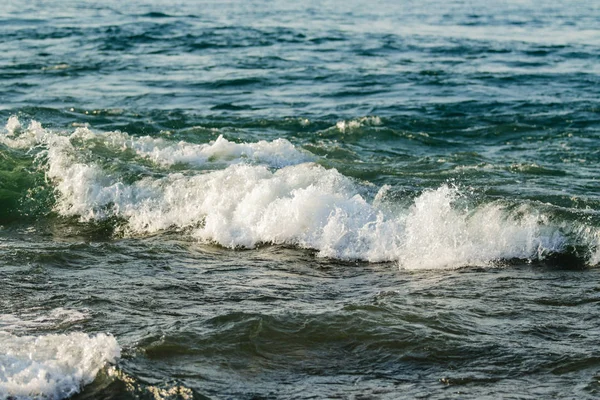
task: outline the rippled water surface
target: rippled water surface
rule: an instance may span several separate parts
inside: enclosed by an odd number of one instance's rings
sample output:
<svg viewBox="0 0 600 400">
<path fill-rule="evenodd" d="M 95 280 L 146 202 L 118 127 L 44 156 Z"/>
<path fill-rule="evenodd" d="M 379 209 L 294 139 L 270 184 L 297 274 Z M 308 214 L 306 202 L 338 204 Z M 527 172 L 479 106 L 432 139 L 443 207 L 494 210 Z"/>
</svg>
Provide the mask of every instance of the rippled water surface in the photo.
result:
<svg viewBox="0 0 600 400">
<path fill-rule="evenodd" d="M 600 6 L 593 1 L 395 2 L 324 1 L 320 2 L 72 1 L 9 2 L 0 9 L 0 218 L 0 399 L 72 399 L 511 398 L 596 398 L 600 393 L 600 273 Z"/>
</svg>

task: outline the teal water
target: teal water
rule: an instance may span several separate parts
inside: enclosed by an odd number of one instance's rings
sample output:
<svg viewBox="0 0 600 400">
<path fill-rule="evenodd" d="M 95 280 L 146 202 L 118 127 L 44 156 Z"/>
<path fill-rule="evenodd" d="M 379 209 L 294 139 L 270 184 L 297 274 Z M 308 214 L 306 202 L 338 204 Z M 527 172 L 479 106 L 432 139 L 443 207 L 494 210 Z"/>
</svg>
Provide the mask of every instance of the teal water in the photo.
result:
<svg viewBox="0 0 600 400">
<path fill-rule="evenodd" d="M 600 289 L 600 102 L 600 7 L 593 1 L 552 2 L 496 1 L 486 5 L 459 0 L 447 2 L 191 2 L 8 2 L 0 11 L 0 261 L 0 399 L 381 398 L 596 398 L 600 390 L 599 315 Z"/>
</svg>

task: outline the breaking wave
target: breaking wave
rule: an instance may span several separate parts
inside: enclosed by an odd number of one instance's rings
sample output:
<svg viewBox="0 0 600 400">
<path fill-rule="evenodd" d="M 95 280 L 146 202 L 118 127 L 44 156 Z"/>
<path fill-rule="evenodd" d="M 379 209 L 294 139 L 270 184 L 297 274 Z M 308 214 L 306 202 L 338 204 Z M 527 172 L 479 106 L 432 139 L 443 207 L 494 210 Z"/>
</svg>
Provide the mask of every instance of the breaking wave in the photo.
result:
<svg viewBox="0 0 600 400">
<path fill-rule="evenodd" d="M 120 349 L 114 337 L 103 334 L 92 336 L 82 333 L 76 333 L 57 335 L 33 336 L 16 336 L 9 333 L 0 331 L 0 399 L 64 399 L 77 393 L 86 385 L 92 382 L 100 370 L 108 363 L 114 363 L 120 356 Z"/>
<path fill-rule="evenodd" d="M 50 132 L 34 121 L 27 129 L 21 128 L 17 119 L 11 119 L 1 140 L 8 146 L 26 148 L 42 145 L 45 150 L 39 154 L 47 177 L 54 184 L 56 195 L 55 211 L 62 216 L 76 217 L 84 222 L 116 218 L 123 221 L 123 234 L 142 235 L 167 230 L 179 230 L 201 240 L 229 247 L 252 248 L 262 243 L 292 245 L 318 251 L 318 256 L 347 260 L 363 260 L 373 262 L 396 262 L 405 269 L 454 268 L 469 265 L 488 265 L 496 261 L 514 259 L 541 260 L 550 255 L 564 252 L 572 244 L 585 243 L 588 264 L 598 263 L 598 230 L 590 227 L 582 228 L 579 233 L 553 222 L 551 217 L 531 205 L 524 204 L 514 207 L 498 202 L 469 207 L 458 206 L 458 200 L 464 197 L 458 188 L 447 185 L 424 191 L 407 207 L 399 207 L 387 196 L 388 186 L 384 186 L 373 196 L 373 186 L 347 177 L 334 169 L 327 169 L 316 163 L 307 161 L 315 158 L 283 139 L 267 142 L 235 144 L 221 137 L 211 144 L 197 145 L 183 142 L 173 143 L 161 138 L 139 138 L 120 133 L 95 133 L 87 129 L 78 129 L 71 135 Z M 158 176 L 150 174 L 131 181 L 84 157 L 80 142 L 82 138 L 101 142 L 106 146 L 131 150 L 140 156 L 161 164 L 184 162 L 192 165 L 207 162 L 214 156 L 236 161 L 216 170 L 171 172 Z"/>
</svg>

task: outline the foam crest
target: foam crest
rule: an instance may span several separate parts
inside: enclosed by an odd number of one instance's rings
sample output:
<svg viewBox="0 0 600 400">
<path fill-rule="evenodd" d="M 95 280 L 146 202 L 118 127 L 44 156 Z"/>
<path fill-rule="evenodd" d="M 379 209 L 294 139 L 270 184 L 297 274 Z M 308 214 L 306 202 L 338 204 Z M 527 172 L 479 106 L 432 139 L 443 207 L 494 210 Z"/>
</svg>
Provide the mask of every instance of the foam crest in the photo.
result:
<svg viewBox="0 0 600 400">
<path fill-rule="evenodd" d="M 6 133 L 4 134 L 0 134 L 0 143 L 12 148 L 25 149 L 29 149 L 45 142 L 49 134 L 46 130 L 44 130 L 39 122 L 35 121 L 31 121 L 27 129 L 24 130 L 20 122 L 17 117 L 11 115 L 5 127 Z"/>
<path fill-rule="evenodd" d="M 542 259 L 548 254 L 562 250 L 566 239 L 557 229 L 550 226 L 543 215 L 538 215 L 532 210 L 518 210 L 513 217 L 498 204 L 487 205 L 470 212 L 452 206 L 459 193 L 457 189 L 443 186 L 436 190 L 425 192 L 415 200 L 414 205 L 402 213 L 392 213 L 377 205 L 382 201 L 378 195 L 371 203 L 358 193 L 357 185 L 334 170 L 327 170 L 315 165 L 305 165 L 279 171 L 271 176 L 261 176 L 261 182 L 252 183 L 241 192 L 224 188 L 219 193 L 231 203 L 215 202 L 208 207 L 204 226 L 196 230 L 196 235 L 204 240 L 211 240 L 226 246 L 252 247 L 261 242 L 295 245 L 318 250 L 320 256 L 341 259 L 359 259 L 373 262 L 396 261 L 405 269 L 452 268 L 468 265 L 486 265 L 495 260 L 518 258 L 525 259 Z"/>
<path fill-rule="evenodd" d="M 100 143 L 115 151 L 133 151 L 137 156 L 150 160 L 158 165 L 169 166 L 176 164 L 186 164 L 200 166 L 213 161 L 236 163 L 243 161 L 264 164 L 277 168 L 289 165 L 293 165 L 314 160 L 314 156 L 304 150 L 298 149 L 286 139 L 279 139 L 269 142 L 263 140 L 255 143 L 237 143 L 229 141 L 221 135 L 213 142 L 206 144 L 194 144 L 183 141 L 175 142 L 159 138 L 154 138 L 149 136 L 137 137 L 120 132 L 95 132 L 85 127 L 78 128 L 70 135 L 62 135 L 45 130 L 38 122 L 32 121 L 27 129 L 23 130 L 17 117 L 11 116 L 6 125 L 6 134 L 0 136 L 0 142 L 15 148 L 29 148 L 39 145 L 56 144 L 62 138 L 66 138 L 70 141 L 77 140 L 90 144 Z"/>
<path fill-rule="evenodd" d="M 10 116 L 8 120 L 6 126 L 7 135 L 9 136 L 13 136 L 18 133 L 22 128 L 20 122 L 16 116 Z"/>
<path fill-rule="evenodd" d="M 484 205 L 470 212 L 466 210 L 459 210 L 452 206 L 459 194 L 458 190 L 447 186 L 443 186 L 434 191 L 427 191 L 416 199 L 405 221 L 406 230 L 402 253 L 399 257 L 401 264 L 409 268 L 436 268 L 440 266 L 454 267 L 462 265 L 488 265 L 491 261 L 513 259 L 542 259 L 549 254 L 562 251 L 566 243 L 566 238 L 559 230 L 548 223 L 547 217 L 530 207 L 524 207 L 509 214 L 500 204 L 495 203 Z"/>
<path fill-rule="evenodd" d="M 160 165 L 168 166 L 179 163 L 193 165 L 202 165 L 212 161 L 238 162 L 242 160 L 267 164 L 273 167 L 281 167 L 300 163 L 315 159 L 307 152 L 299 150 L 291 143 L 284 139 L 279 139 L 269 142 L 263 140 L 255 143 L 237 143 L 229 141 L 221 135 L 213 142 L 206 144 L 195 144 L 182 141 L 176 143 L 162 138 L 153 138 L 148 136 L 136 137 L 119 132 L 96 133 L 86 128 L 80 128 L 71 136 L 92 140 L 100 140 L 113 149 L 134 151 L 138 156 L 148 159 Z"/>
<path fill-rule="evenodd" d="M 343 133 L 350 130 L 359 128 L 363 126 L 378 126 L 382 124 L 380 117 L 376 116 L 368 116 L 346 121 L 345 120 L 339 121 L 335 124 L 338 130 Z"/>
<path fill-rule="evenodd" d="M 0 332 L 0 398 L 13 399 L 63 399 L 71 396 L 80 391 L 83 386 L 92 382 L 100 370 L 108 363 L 114 363 L 120 356 L 120 349 L 114 337 L 103 334 L 92 336 L 82 333 L 73 333 L 66 335 L 26 336 L 17 336 L 4 332 Z"/>
</svg>

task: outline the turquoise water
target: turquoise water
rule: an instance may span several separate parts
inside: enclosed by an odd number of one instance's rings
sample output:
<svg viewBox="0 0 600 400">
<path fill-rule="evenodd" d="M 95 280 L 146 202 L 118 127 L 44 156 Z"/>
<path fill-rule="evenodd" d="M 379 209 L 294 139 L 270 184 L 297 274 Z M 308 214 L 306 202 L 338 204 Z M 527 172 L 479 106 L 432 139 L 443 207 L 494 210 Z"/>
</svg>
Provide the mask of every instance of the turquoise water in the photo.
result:
<svg viewBox="0 0 600 400">
<path fill-rule="evenodd" d="M 8 2 L 0 12 L 0 351 L 0 399 L 381 398 L 596 398 L 600 390 L 599 316 L 600 288 L 600 102 L 600 7 L 593 1 L 553 2 L 506 1 L 482 5 L 458 0 L 447 2 L 191 2 Z"/>
</svg>

